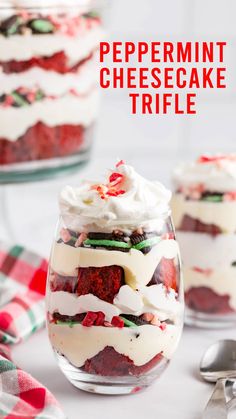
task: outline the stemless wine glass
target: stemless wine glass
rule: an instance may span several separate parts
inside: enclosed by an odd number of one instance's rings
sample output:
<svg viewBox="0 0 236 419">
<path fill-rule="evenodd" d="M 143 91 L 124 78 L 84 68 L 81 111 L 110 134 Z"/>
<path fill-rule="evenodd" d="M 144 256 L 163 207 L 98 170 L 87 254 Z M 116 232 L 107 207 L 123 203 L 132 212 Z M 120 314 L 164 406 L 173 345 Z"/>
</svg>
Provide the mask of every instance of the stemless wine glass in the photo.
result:
<svg viewBox="0 0 236 419">
<path fill-rule="evenodd" d="M 59 223 L 51 254 L 47 286 L 47 324 L 50 341 L 61 369 L 70 382 L 80 389 L 95 393 L 110 394 L 127 394 L 136 392 L 150 385 L 163 371 L 171 359 L 177 347 L 182 332 L 183 316 L 183 294 L 180 270 L 179 249 L 175 237 L 170 215 L 166 214 L 154 221 L 155 227 L 151 232 L 137 225 L 130 235 L 120 229 L 107 233 L 100 231 L 85 231 L 83 218 L 75 214 L 64 214 Z"/>
<path fill-rule="evenodd" d="M 200 327 L 214 328 L 231 327 L 236 325 L 236 252 L 235 248 L 236 242 L 236 154 L 225 155 L 217 154 L 200 156 L 196 161 L 180 164 L 175 170 L 173 178 L 175 187 L 175 192 L 172 199 L 172 209 L 176 230 L 177 238 L 180 245 L 182 258 L 186 308 L 186 315 L 185 320 L 187 324 Z"/>
<path fill-rule="evenodd" d="M 18 0 L 8 7 L 0 6 L 0 116 L 1 120 L 0 133 L 0 182 L 14 182 L 43 178 L 77 168 L 88 160 L 93 139 L 93 133 L 99 107 L 98 86 L 98 73 L 99 67 L 97 53 L 100 41 L 105 37 L 100 15 L 102 6 L 101 2 L 80 0 L 53 0 L 47 3 L 36 0 L 29 2 Z"/>
</svg>

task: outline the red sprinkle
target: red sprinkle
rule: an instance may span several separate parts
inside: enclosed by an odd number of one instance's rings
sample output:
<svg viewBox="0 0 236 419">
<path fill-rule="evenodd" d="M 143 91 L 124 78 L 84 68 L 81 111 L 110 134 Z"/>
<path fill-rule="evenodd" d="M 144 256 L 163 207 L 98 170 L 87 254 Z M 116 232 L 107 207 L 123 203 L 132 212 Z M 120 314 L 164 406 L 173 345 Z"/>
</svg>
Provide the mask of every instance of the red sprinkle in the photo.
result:
<svg viewBox="0 0 236 419">
<path fill-rule="evenodd" d="M 107 321 L 105 321 L 104 324 L 105 327 L 112 327 L 112 324 Z"/>
<path fill-rule="evenodd" d="M 124 321 L 118 316 L 114 316 L 112 319 L 112 320 L 111 324 L 115 327 L 122 328 L 124 327 Z"/>
<path fill-rule="evenodd" d="M 236 199 L 236 193 L 235 191 L 233 192 L 229 192 L 224 194 L 223 199 L 225 201 L 235 201 Z"/>
<path fill-rule="evenodd" d="M 100 311 L 96 313 L 97 315 L 97 317 L 95 321 L 95 325 L 98 326 L 102 326 L 104 323 L 105 318 L 105 314 L 102 312 Z"/>
<path fill-rule="evenodd" d="M 163 324 L 162 322 L 160 326 L 159 326 L 162 331 L 166 330 L 167 325 L 166 324 L 164 321 Z"/>
<path fill-rule="evenodd" d="M 31 103 L 33 103 L 35 100 L 36 96 L 34 92 L 29 92 L 27 95 L 27 100 Z"/>
<path fill-rule="evenodd" d="M 115 172 L 111 174 L 109 178 L 109 182 L 113 184 L 113 186 L 117 185 L 118 184 L 122 181 L 124 176 L 122 174 Z"/>
<path fill-rule="evenodd" d="M 134 387 L 131 392 L 131 394 L 134 394 L 142 390 L 142 387 L 140 387 L 136 386 L 138 387 Z"/>
<path fill-rule="evenodd" d="M 94 325 L 94 323 L 96 320 L 98 316 L 97 317 L 97 313 L 96 313 L 89 311 L 86 315 L 82 322 L 82 325 L 86 327 L 90 327 Z"/>
<path fill-rule="evenodd" d="M 197 267 L 193 267 L 193 269 L 192 267 L 193 271 L 203 274 L 207 276 L 210 276 L 212 273 L 212 269 L 204 269 Z"/>
<path fill-rule="evenodd" d="M 201 163 L 205 163 L 217 161 L 225 159 L 227 159 L 227 156 L 226 155 L 212 156 L 202 155 L 198 158 L 197 162 Z"/>
<path fill-rule="evenodd" d="M 124 160 L 120 160 L 116 165 L 117 168 L 120 166 L 125 164 Z"/>
<path fill-rule="evenodd" d="M 77 97 L 79 97 L 79 95 L 77 91 L 75 90 L 77 89 L 71 88 L 69 91 L 71 94 Z"/>
<path fill-rule="evenodd" d="M 91 186 L 91 190 L 96 190 L 99 194 L 101 199 L 105 199 L 109 197 L 116 197 L 125 193 L 126 191 L 122 189 L 118 189 L 118 188 L 123 181 L 125 177 L 121 174 L 117 172 L 113 172 L 109 177 L 108 183 L 106 184 L 96 184 Z M 119 161 L 117 168 L 120 164 L 124 164 L 123 159 L 120 163 Z"/>
<path fill-rule="evenodd" d="M 8 95 L 7 95 L 4 102 L 3 101 L 3 105 L 4 107 L 11 106 L 14 102 L 14 100 L 12 96 Z"/>
</svg>

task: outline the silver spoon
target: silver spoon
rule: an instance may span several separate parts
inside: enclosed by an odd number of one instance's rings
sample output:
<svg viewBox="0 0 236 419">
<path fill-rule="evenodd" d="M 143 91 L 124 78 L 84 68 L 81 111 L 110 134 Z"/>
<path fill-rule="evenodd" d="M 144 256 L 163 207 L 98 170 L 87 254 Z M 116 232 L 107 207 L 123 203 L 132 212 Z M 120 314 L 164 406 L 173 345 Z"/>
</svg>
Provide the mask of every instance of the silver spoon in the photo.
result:
<svg viewBox="0 0 236 419">
<path fill-rule="evenodd" d="M 228 410 L 236 404 L 236 397 L 233 396 L 227 403 L 226 388 L 226 382 L 231 381 L 231 387 L 236 379 L 236 340 L 222 340 L 215 343 L 208 348 L 203 357 L 200 364 L 200 375 L 207 381 L 216 382 L 216 385 L 212 395 L 206 407 L 203 415 L 203 419 L 227 419 Z"/>
</svg>

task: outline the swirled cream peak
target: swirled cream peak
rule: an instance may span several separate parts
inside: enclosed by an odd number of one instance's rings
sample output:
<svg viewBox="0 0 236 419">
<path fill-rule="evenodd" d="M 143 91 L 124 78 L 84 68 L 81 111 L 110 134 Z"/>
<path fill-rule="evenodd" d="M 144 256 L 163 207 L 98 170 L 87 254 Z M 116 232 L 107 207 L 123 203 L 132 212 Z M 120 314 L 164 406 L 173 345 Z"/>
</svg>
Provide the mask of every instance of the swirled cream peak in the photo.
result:
<svg viewBox="0 0 236 419">
<path fill-rule="evenodd" d="M 169 211 L 169 202 L 172 194 L 159 182 L 152 182 L 147 180 L 135 172 L 131 166 L 122 163 L 108 174 L 108 178 L 104 183 L 84 182 L 80 187 L 76 188 L 68 186 L 63 189 L 60 196 L 60 207 L 62 216 L 66 226 L 78 230 L 82 225 L 85 231 L 111 231 L 117 228 L 122 230 L 131 231 L 139 226 L 148 229 L 157 228 L 157 222 L 160 222 L 160 216 Z"/>
<path fill-rule="evenodd" d="M 174 170 L 173 179 L 176 189 L 183 188 L 189 188 L 202 187 L 202 190 L 216 192 L 229 192 L 236 191 L 236 152 L 235 154 L 221 155 L 216 155 L 212 156 L 208 155 L 200 156 L 197 161 L 180 165 Z"/>
</svg>

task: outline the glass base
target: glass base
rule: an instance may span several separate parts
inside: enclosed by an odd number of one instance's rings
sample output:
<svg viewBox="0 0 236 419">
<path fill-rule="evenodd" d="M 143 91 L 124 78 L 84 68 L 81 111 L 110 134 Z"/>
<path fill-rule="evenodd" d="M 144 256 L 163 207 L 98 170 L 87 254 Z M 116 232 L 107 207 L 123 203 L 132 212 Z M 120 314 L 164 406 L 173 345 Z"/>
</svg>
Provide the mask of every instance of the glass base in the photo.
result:
<svg viewBox="0 0 236 419">
<path fill-rule="evenodd" d="M 76 387 L 81 390 L 96 394 L 113 395 L 118 395 L 133 394 L 143 390 L 152 384 L 152 382 L 159 377 L 167 366 L 169 362 L 168 360 L 163 358 L 157 366 L 151 371 L 139 377 L 134 376 L 112 377 L 95 375 L 84 372 L 74 366 L 63 356 L 54 351 L 60 368 L 68 380 Z"/>
<path fill-rule="evenodd" d="M 234 327 L 236 326 L 236 313 L 222 314 L 212 314 L 196 311 L 186 307 L 185 312 L 185 324 L 189 326 L 197 327 L 202 328 L 206 328 L 217 329 L 229 327 L 229 328 Z"/>
<path fill-rule="evenodd" d="M 93 124 L 86 129 L 83 146 L 78 151 L 73 154 L 67 156 L 63 156 L 39 160 L 21 162 L 12 164 L 0 165 L 0 184 L 7 184 L 27 182 L 38 181 L 74 173 L 84 167 L 85 164 L 89 161 L 93 143 L 95 124 Z"/>
<path fill-rule="evenodd" d="M 71 156 L 57 158 L 45 160 L 41 160 L 30 162 L 21 163 L 8 165 L 5 168 L 4 166 L 0 167 L 0 184 L 4 184 L 17 183 L 37 181 L 44 180 L 50 178 L 61 176 L 75 172 L 80 169 L 89 161 L 90 155 L 90 149 Z"/>
</svg>

